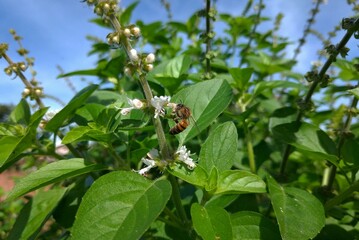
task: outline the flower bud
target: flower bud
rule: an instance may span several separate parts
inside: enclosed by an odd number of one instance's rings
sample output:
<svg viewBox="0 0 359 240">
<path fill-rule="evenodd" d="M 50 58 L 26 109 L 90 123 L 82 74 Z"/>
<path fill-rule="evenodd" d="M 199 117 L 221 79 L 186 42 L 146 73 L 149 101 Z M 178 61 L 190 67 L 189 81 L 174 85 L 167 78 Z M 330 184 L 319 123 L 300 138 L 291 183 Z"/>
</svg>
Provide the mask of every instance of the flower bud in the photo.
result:
<svg viewBox="0 0 359 240">
<path fill-rule="evenodd" d="M 141 32 L 139 27 L 136 26 L 131 28 L 131 32 L 137 39 L 141 34 Z"/>
<path fill-rule="evenodd" d="M 28 88 L 25 88 L 23 91 L 23 95 L 26 96 L 28 96 L 31 92 L 32 91 Z"/>
<path fill-rule="evenodd" d="M 123 30 L 124 35 L 129 38 L 131 36 L 131 32 L 130 29 L 126 28 Z"/>
<path fill-rule="evenodd" d="M 133 107 L 137 109 L 141 109 L 144 105 L 142 101 L 138 99 L 133 99 L 132 101 Z"/>
<path fill-rule="evenodd" d="M 42 89 L 37 88 L 36 90 L 35 88 L 35 93 L 37 96 L 41 96 L 43 93 Z"/>
<path fill-rule="evenodd" d="M 146 64 L 143 69 L 148 72 L 152 70 L 153 70 L 153 64 Z"/>
<path fill-rule="evenodd" d="M 138 61 L 138 59 L 137 50 L 135 49 L 131 49 L 129 53 L 129 56 L 132 61 Z"/>
<path fill-rule="evenodd" d="M 9 76 L 11 76 L 13 71 L 11 68 L 12 67 L 8 67 L 4 69 L 5 73 Z"/>
<path fill-rule="evenodd" d="M 106 13 L 109 12 L 110 8 L 110 5 L 108 3 L 104 3 L 103 7 L 103 11 Z"/>
<path fill-rule="evenodd" d="M 96 6 L 94 10 L 94 11 L 97 15 L 102 16 L 103 14 L 103 10 L 100 8 L 102 7 Z"/>
<path fill-rule="evenodd" d="M 155 60 L 155 55 L 152 53 L 151 53 L 147 55 L 146 59 L 146 63 L 153 63 Z"/>
<path fill-rule="evenodd" d="M 22 70 L 20 71 L 25 71 L 27 68 L 26 64 L 24 62 L 20 62 L 22 63 L 19 63 L 19 68 Z"/>
<path fill-rule="evenodd" d="M 124 69 L 124 74 L 129 77 L 131 77 L 133 74 L 132 70 L 130 69 L 132 68 L 126 67 Z"/>
</svg>

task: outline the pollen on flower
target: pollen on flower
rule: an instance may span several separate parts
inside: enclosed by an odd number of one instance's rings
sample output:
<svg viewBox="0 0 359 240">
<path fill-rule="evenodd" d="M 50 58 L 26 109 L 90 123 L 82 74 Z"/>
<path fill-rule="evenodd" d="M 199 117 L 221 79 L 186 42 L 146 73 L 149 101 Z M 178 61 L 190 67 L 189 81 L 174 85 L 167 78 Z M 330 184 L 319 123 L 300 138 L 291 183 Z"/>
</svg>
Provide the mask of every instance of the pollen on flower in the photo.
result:
<svg viewBox="0 0 359 240">
<path fill-rule="evenodd" d="M 157 118 L 159 116 L 164 116 L 165 112 L 164 107 L 165 105 L 166 107 L 170 100 L 170 97 L 168 96 L 159 96 L 161 97 L 156 96 L 151 99 L 151 104 L 155 109 L 155 113 L 154 118 Z"/>
</svg>

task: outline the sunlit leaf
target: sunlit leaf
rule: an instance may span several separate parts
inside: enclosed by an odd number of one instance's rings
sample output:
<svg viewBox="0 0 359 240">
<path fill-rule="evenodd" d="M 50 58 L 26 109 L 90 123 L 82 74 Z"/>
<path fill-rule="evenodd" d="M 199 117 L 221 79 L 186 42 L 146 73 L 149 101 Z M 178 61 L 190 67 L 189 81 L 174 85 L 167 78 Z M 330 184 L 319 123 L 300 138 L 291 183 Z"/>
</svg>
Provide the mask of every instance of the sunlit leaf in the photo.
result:
<svg viewBox="0 0 359 240">
<path fill-rule="evenodd" d="M 71 231 L 73 239 L 85 240 L 92 239 L 119 239 L 126 240 L 139 239 L 146 230 L 162 211 L 170 197 L 171 193 L 171 185 L 167 180 L 161 179 L 154 181 L 149 181 L 142 176 L 136 173 L 127 171 L 120 171 L 107 174 L 98 179 L 94 183 L 84 196 L 81 204 L 76 216 L 76 219 Z"/>
<path fill-rule="evenodd" d="M 237 141 L 238 137 L 236 128 L 233 122 L 227 122 L 218 126 L 211 133 L 203 145 L 199 156 L 200 160 L 199 164 L 209 173 L 214 165 L 219 171 L 228 170 L 232 167 L 234 160 L 235 154 L 237 150 Z"/>
<path fill-rule="evenodd" d="M 77 176 L 94 171 L 106 169 L 106 167 L 101 165 L 95 164 L 86 163 L 83 159 L 74 158 L 74 159 L 63 160 L 51 163 L 28 175 L 20 179 L 12 190 L 9 194 L 6 200 L 10 201 L 14 199 L 27 193 L 47 185 L 54 183 L 73 177 Z"/>
<path fill-rule="evenodd" d="M 181 145 L 198 134 L 199 132 L 207 127 L 223 112 L 230 102 L 232 98 L 232 91 L 228 83 L 223 80 L 214 79 L 209 81 L 201 82 L 186 88 L 178 92 L 171 100 L 171 102 L 183 103 L 184 105 L 188 107 L 192 110 L 192 114 L 194 121 L 190 119 L 190 124 L 185 131 L 181 133 L 176 135 Z M 170 121 L 170 127 L 174 127 L 174 121 Z"/>
<path fill-rule="evenodd" d="M 276 138 L 289 144 L 297 148 L 297 150 L 305 153 L 306 155 L 319 160 L 327 160 L 336 165 L 338 164 L 338 160 L 336 146 L 335 144 L 326 133 L 317 127 L 313 125 L 306 123 L 302 123 L 298 124 L 295 122 L 287 123 L 275 126 L 272 130 L 273 133 Z"/>
<path fill-rule="evenodd" d="M 239 170 L 228 170 L 220 173 L 218 179 L 217 184 L 217 188 L 213 194 L 231 194 L 252 193 L 261 193 L 266 192 L 266 185 L 262 179 L 257 175 L 254 174 L 247 171 Z"/>
<path fill-rule="evenodd" d="M 64 123 L 68 119 L 73 116 L 76 110 L 83 105 L 93 92 L 97 89 L 98 85 L 90 85 L 82 90 L 74 96 L 68 104 L 49 121 L 46 125 L 46 130 L 54 132 L 58 130 Z"/>
</svg>

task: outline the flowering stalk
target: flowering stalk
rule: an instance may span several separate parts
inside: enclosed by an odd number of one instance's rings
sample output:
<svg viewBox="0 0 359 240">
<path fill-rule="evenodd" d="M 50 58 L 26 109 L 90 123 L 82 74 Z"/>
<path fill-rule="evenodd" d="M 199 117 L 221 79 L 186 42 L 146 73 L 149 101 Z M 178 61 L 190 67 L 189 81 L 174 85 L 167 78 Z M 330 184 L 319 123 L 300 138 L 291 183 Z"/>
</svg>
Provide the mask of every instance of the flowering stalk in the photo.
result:
<svg viewBox="0 0 359 240">
<path fill-rule="evenodd" d="M 321 69 L 319 73 L 308 73 L 314 75 L 312 83 L 308 92 L 304 99 L 300 103 L 300 108 L 297 115 L 295 122 L 298 123 L 300 122 L 306 109 L 306 107 L 311 105 L 311 99 L 314 92 L 318 85 L 323 83 L 327 77 L 326 73 L 327 71 L 338 55 L 345 56 L 348 50 L 345 46 L 349 40 L 352 36 L 354 34 L 356 38 L 358 37 L 359 23 L 359 19 L 354 20 L 348 19 L 344 19 L 342 24 L 344 29 L 348 29 L 346 33 L 340 42 L 335 46 L 331 45 L 326 48 L 330 55 L 329 57 Z M 285 149 L 282 159 L 280 170 L 280 175 L 284 175 L 284 173 L 288 159 L 292 149 L 291 145 L 288 144 Z M 350 21 L 350 26 L 346 26 L 345 23 L 349 24 Z"/>
<path fill-rule="evenodd" d="M 95 8 L 95 12 L 102 16 L 103 15 L 98 13 L 103 13 L 106 18 L 110 21 L 112 25 L 116 32 L 112 34 L 108 38 L 110 43 L 121 45 L 124 49 L 129 59 L 132 64 L 136 65 L 137 62 L 141 60 L 135 49 L 133 49 L 128 38 L 132 35 L 136 37 L 140 36 L 138 27 L 127 28 L 123 28 L 120 23 L 116 17 L 115 11 L 107 10 L 105 9 L 115 9 L 112 7 L 113 1 L 104 1 L 99 1 Z M 164 131 L 161 123 L 158 118 L 154 118 L 153 121 L 155 129 L 158 139 L 160 149 L 162 156 L 166 159 L 170 159 L 170 152 L 169 147 L 166 141 Z M 144 92 L 145 97 L 147 101 L 147 105 L 150 106 L 150 102 L 153 97 L 152 92 L 146 79 L 146 74 L 142 72 L 140 68 L 134 68 L 137 74 L 141 85 Z M 149 61 L 149 62 L 142 66 L 146 70 L 151 70 L 152 66 L 151 61 L 151 54 L 149 54 L 144 62 Z M 131 69 L 127 69 L 128 73 L 132 73 Z M 96 11 L 96 9 L 102 6 L 102 9 Z"/>
<path fill-rule="evenodd" d="M 40 97 L 41 94 L 42 96 L 42 91 L 40 92 L 36 91 L 40 89 L 34 89 L 33 85 L 30 83 L 22 72 L 24 70 L 26 70 L 26 68 L 21 65 L 18 67 L 12 67 L 11 72 L 8 72 L 11 74 L 12 71 L 16 73 L 16 74 L 21 80 L 24 83 L 25 87 L 24 93 L 28 95 L 33 90 L 35 90 L 35 94 L 31 94 L 33 95 L 36 102 L 40 108 L 44 108 L 45 107 Z M 0 44 L 1 52 L 0 56 L 2 57 L 8 62 L 9 66 L 17 66 L 10 58 L 5 52 L 7 47 L 5 44 Z"/>
</svg>

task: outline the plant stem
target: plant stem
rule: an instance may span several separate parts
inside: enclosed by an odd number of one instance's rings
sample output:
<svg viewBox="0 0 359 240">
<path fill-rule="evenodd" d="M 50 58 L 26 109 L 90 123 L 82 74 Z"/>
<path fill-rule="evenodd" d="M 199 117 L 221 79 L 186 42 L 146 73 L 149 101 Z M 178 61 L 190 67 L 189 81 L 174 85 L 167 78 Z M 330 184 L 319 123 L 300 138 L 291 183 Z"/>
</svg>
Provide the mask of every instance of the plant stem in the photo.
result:
<svg viewBox="0 0 359 240">
<path fill-rule="evenodd" d="M 162 156 L 165 160 L 169 160 L 171 158 L 170 151 L 169 147 L 166 140 L 162 125 L 159 119 L 157 118 L 158 119 L 153 119 L 153 122 L 157 136 L 159 144 L 160 151 Z M 128 39 L 122 33 L 122 29 L 121 25 L 115 15 L 111 15 L 110 20 L 115 30 L 120 33 L 121 39 L 121 43 L 123 46 L 129 58 L 129 52 L 132 48 L 132 47 Z M 143 73 L 138 73 L 139 81 L 141 85 L 144 92 L 144 94 L 146 98 L 148 106 L 150 106 L 151 100 L 153 96 L 152 92 L 146 79 L 146 75 Z"/>
<path fill-rule="evenodd" d="M 349 111 L 347 117 L 347 118 L 342 129 L 339 141 L 337 146 L 339 159 L 341 158 L 341 154 L 342 148 L 346 139 L 345 135 L 350 131 L 351 120 L 352 120 L 353 115 L 351 111 Z M 334 165 L 329 166 L 329 171 L 325 171 L 324 175 L 323 179 L 322 187 L 324 187 L 326 191 L 331 191 L 334 182 L 337 169 L 338 168 Z M 350 109 L 355 109 L 358 103 L 358 99 L 354 96 Z M 325 175 L 326 173 L 327 175 L 326 177 Z"/>
<path fill-rule="evenodd" d="M 179 187 L 177 180 L 174 176 L 169 174 L 168 177 L 169 181 L 171 182 L 172 188 L 172 199 L 177 210 L 178 214 L 181 219 L 183 225 L 184 224 L 186 227 L 188 223 L 189 222 L 185 211 L 181 201 L 181 199 Z"/>
<path fill-rule="evenodd" d="M 251 46 L 251 44 L 254 39 L 254 35 L 256 32 L 257 26 L 258 26 L 260 22 L 260 18 L 263 7 L 264 9 L 263 0 L 260 0 L 258 6 L 259 4 L 259 8 L 255 19 L 254 25 L 250 34 L 249 35 L 249 39 L 246 46 L 243 49 L 241 54 L 242 56 L 239 65 L 240 68 L 243 64 L 245 59 L 244 57 L 249 50 Z M 253 2 L 249 3 L 252 4 L 252 3 Z"/>
<path fill-rule="evenodd" d="M 336 60 L 336 58 L 355 32 L 358 31 L 359 27 L 359 20 L 358 18 L 350 29 L 348 29 L 346 33 L 342 39 L 336 47 L 336 52 L 331 55 L 330 56 L 325 63 L 321 69 L 318 75 L 318 78 L 314 81 L 313 82 L 309 89 L 307 94 L 304 99 L 303 104 L 307 106 L 310 102 L 313 94 L 318 85 L 322 80 L 326 73 L 326 72 L 334 61 Z M 291 149 L 291 146 L 287 145 L 284 152 L 281 164 L 280 175 L 284 175 L 284 172 L 287 164 Z M 301 110 L 299 110 L 295 121 L 298 125 L 299 124 L 303 116 L 304 112 Z"/>
<path fill-rule="evenodd" d="M 206 72 L 208 75 L 211 71 L 211 66 L 210 64 L 211 60 L 209 54 L 211 50 L 211 40 L 212 38 L 210 37 L 211 31 L 211 18 L 209 14 L 210 14 L 211 4 L 211 0 L 206 0 Z"/>
<path fill-rule="evenodd" d="M 246 122 L 243 123 L 246 134 L 246 138 L 247 152 L 249 161 L 249 165 L 252 173 L 256 173 L 256 165 L 254 153 L 253 147 L 252 140 L 251 132 L 250 132 L 246 123 Z"/>
</svg>

